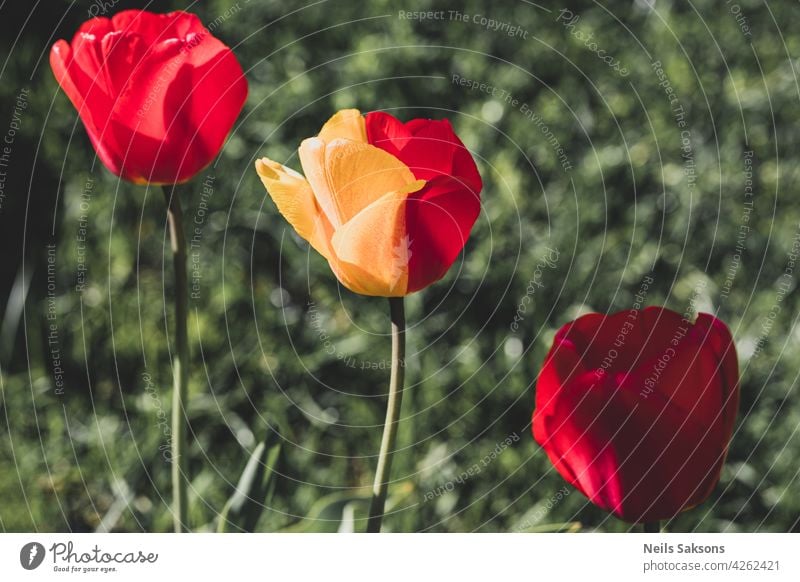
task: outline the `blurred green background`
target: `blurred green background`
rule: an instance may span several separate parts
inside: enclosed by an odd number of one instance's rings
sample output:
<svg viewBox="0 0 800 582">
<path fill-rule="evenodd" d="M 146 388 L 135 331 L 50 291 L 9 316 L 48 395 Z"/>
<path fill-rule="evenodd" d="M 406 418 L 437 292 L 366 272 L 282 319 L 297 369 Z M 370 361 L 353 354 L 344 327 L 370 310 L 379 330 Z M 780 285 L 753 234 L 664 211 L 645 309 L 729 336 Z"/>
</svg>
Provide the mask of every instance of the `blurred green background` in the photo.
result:
<svg viewBox="0 0 800 582">
<path fill-rule="evenodd" d="M 196 530 L 212 530 L 257 443 L 279 430 L 283 439 L 274 487 L 256 526 L 259 531 L 361 531 L 383 423 L 389 350 L 387 301 L 357 296 L 338 286 L 325 261 L 296 236 L 274 209 L 252 167 L 263 154 L 299 169 L 295 148 L 339 108 L 386 109 L 400 117 L 448 117 L 477 160 L 484 179 L 483 210 L 463 255 L 443 281 L 408 298 L 407 390 L 385 526 L 390 531 L 627 531 L 630 526 L 606 515 L 565 485 L 529 434 L 536 373 L 557 328 L 583 312 L 630 309 L 644 279 L 653 278 L 644 303 L 714 312 L 729 324 L 736 338 L 742 374 L 741 409 L 726 469 L 712 498 L 667 525 L 673 531 L 796 531 L 800 529 L 798 296 L 789 256 L 799 227 L 799 36 L 789 28 L 798 10 L 793 2 L 632 1 L 545 3 L 322 1 L 311 4 L 258 0 L 151 2 L 2 2 L 1 132 L 9 130 L 21 90 L 25 89 L 0 206 L 0 367 L 0 529 L 7 531 L 169 531 L 169 465 L 165 458 L 171 379 L 168 349 L 172 267 L 165 239 L 165 210 L 161 191 L 120 182 L 99 163 L 73 107 L 56 85 L 47 61 L 49 48 L 93 14 L 133 7 L 195 11 L 236 52 L 251 84 L 247 105 L 217 162 L 182 191 L 185 214 L 203 227 L 195 260 L 202 278 L 190 308 L 191 521 Z M 420 22 L 400 12 L 444 10 L 444 19 Z M 498 88 L 495 94 L 453 83 L 454 75 Z M 200 205 L 203 181 L 213 184 L 207 211 Z"/>
</svg>

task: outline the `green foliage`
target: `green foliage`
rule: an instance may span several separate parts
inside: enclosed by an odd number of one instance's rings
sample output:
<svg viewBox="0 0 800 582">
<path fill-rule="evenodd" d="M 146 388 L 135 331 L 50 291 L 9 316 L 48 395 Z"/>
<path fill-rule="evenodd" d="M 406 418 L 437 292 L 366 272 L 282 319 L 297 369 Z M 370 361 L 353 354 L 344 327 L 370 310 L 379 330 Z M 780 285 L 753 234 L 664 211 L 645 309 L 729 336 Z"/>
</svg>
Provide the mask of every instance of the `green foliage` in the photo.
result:
<svg viewBox="0 0 800 582">
<path fill-rule="evenodd" d="M 624 78 L 559 21 L 558 8 L 541 9 L 528 2 L 356 2 L 288 3 L 269 0 L 219 0 L 200 3 L 160 2 L 158 10 L 189 7 L 235 50 L 251 83 L 243 115 L 217 161 L 183 190 L 186 222 L 202 232 L 190 254 L 200 274 L 190 308 L 190 520 L 196 530 L 213 532 L 249 458 L 263 459 L 259 437 L 281 426 L 283 464 L 266 463 L 274 491 L 259 490 L 251 499 L 266 506 L 257 521 L 237 527 L 267 531 L 363 531 L 384 413 L 390 349 L 387 301 L 353 295 L 338 284 L 324 260 L 295 235 L 268 199 L 252 165 L 263 154 L 299 169 L 296 147 L 339 108 L 386 109 L 401 117 L 448 117 L 476 157 L 484 180 L 483 210 L 464 253 L 442 281 L 408 299 L 407 387 L 384 529 L 401 531 L 624 531 L 629 528 L 572 493 L 543 510 L 564 484 L 529 434 L 535 379 L 556 329 L 582 312 L 629 309 L 644 277 L 654 277 L 645 302 L 684 311 L 691 301 L 727 321 L 737 341 L 742 374 L 742 407 L 723 479 L 710 500 L 668 524 L 671 530 L 784 531 L 799 528 L 797 379 L 800 339 L 798 293 L 778 294 L 798 225 L 797 66 L 800 36 L 788 32 L 795 10 L 787 3 L 739 2 L 753 34 L 747 38 L 723 2 L 656 2 L 655 13 L 643 1 L 579 2 L 570 8 L 580 18 L 575 27 L 629 69 Z M 0 131 L 4 131 L 20 87 L 31 93 L 15 143 L 2 210 L 0 304 L 6 305 L 0 340 L 0 529 L 11 531 L 169 531 L 169 417 L 172 279 L 162 192 L 121 182 L 102 167 L 70 102 L 57 88 L 45 56 L 55 38 L 71 38 L 92 3 L 62 1 L 0 8 L 3 36 Z M 521 26 L 527 39 L 456 20 L 418 22 L 399 17 L 399 10 L 455 10 Z M 687 116 L 696 180 L 690 188 L 677 119 L 651 62 L 659 61 Z M 739 263 L 735 263 L 744 207 L 746 151 L 753 151 L 754 206 Z M 452 83 L 453 75 L 498 87 L 519 103 Z M 57 394 L 53 348 L 57 346 L 65 387 Z M 537 272 L 541 283 L 520 315 L 518 308 Z M 207 210 L 200 205 L 203 181 L 214 183 Z M 565 167 L 545 127 L 562 147 L 571 167 Z M 48 282 L 48 244 L 55 245 L 52 280 Z M 496 446 L 514 435 L 520 437 L 494 457 Z M 80 263 L 85 264 L 85 287 L 77 291 Z M 545 129 L 526 115 L 523 104 L 542 119 Z M 736 265 L 729 293 L 723 292 L 732 265 Z M 554 248 L 559 260 L 541 267 Z M 116 10 L 146 3 L 118 2 Z M 766 328 L 775 305 L 780 313 Z"/>
<path fill-rule="evenodd" d="M 257 524 L 265 506 L 271 502 L 278 476 L 277 467 L 283 442 L 279 434 L 273 432 L 255 448 L 241 476 L 234 493 L 224 507 L 218 518 L 218 532 L 225 532 L 232 526 L 241 531 L 251 532 L 256 531 Z"/>
</svg>

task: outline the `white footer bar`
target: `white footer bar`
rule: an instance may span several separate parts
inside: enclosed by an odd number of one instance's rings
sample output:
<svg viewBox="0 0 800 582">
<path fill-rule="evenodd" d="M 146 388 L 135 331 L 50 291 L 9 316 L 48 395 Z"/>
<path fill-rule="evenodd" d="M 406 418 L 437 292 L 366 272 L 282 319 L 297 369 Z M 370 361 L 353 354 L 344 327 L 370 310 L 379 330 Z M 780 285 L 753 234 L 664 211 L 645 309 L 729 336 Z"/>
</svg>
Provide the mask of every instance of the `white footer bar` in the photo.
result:
<svg viewBox="0 0 800 582">
<path fill-rule="evenodd" d="M 800 537 L 796 534 L 761 534 L 268 534 L 0 534 L 0 580 L 86 579 L 123 581 L 164 580 L 171 576 L 201 575 L 200 579 L 233 581 L 236 577 L 257 575 L 259 580 L 293 580 L 397 582 L 421 582 L 439 576 L 461 581 L 488 580 L 500 576 L 522 576 L 530 580 L 570 580 L 615 577 L 620 580 L 800 580 Z"/>
</svg>

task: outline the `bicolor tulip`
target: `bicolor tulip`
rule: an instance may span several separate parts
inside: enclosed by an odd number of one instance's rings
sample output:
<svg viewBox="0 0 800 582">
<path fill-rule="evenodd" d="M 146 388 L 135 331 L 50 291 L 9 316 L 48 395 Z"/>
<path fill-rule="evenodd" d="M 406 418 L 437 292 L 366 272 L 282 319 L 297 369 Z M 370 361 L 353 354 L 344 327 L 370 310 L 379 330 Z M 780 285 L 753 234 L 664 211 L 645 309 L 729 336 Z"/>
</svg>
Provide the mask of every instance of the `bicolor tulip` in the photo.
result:
<svg viewBox="0 0 800 582">
<path fill-rule="evenodd" d="M 218 153 L 242 108 L 247 95 L 248 86 L 241 67 L 231 50 L 209 32 L 195 15 L 179 11 L 161 15 L 138 10 L 127 10 L 108 18 L 92 18 L 81 26 L 70 43 L 59 39 L 52 48 L 49 59 L 56 79 L 76 108 L 99 158 L 112 173 L 134 183 L 172 184 L 186 182 L 209 164 Z"/>
<path fill-rule="evenodd" d="M 640 311 L 625 311 L 610 315 L 588 314 L 560 328 L 542 368 L 536 390 L 536 408 L 533 415 L 533 434 L 559 473 L 593 503 L 629 522 L 651 522 L 671 518 L 705 500 L 717 484 L 733 431 L 739 399 L 739 379 L 737 358 L 732 336 L 724 323 L 709 314 L 700 314 L 693 323 L 671 310 L 653 307 Z"/>
<path fill-rule="evenodd" d="M 374 296 L 399 297 L 418 291 L 443 277 L 460 253 L 480 212 L 481 178 L 472 157 L 447 120 L 415 119 L 405 124 L 387 113 L 377 112 L 362 116 L 358 110 L 343 110 L 334 115 L 323 127 L 318 136 L 304 140 L 299 147 L 299 157 L 305 177 L 295 171 L 267 158 L 256 161 L 256 170 L 278 209 L 302 238 L 327 259 L 334 273 L 344 286 L 357 293 Z"/>
</svg>

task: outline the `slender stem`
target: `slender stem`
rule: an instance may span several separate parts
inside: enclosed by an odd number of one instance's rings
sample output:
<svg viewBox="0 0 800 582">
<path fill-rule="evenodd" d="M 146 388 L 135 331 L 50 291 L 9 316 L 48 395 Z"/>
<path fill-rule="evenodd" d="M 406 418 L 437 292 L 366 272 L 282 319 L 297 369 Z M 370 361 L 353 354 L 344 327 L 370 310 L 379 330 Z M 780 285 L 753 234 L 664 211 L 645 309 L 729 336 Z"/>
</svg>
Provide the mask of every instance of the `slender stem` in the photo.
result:
<svg viewBox="0 0 800 582">
<path fill-rule="evenodd" d="M 175 349 L 172 362 L 173 367 L 172 430 L 172 467 L 173 514 L 174 532 L 181 533 L 187 526 L 187 504 L 188 478 L 186 448 L 187 434 L 185 407 L 185 402 L 187 395 L 188 370 L 187 311 L 188 295 L 187 286 L 186 247 L 180 199 L 174 187 L 165 186 L 163 190 L 168 207 L 168 221 L 174 266 L 175 338 Z"/>
<path fill-rule="evenodd" d="M 367 533 L 376 533 L 380 532 L 389 482 L 392 459 L 394 451 L 399 423 L 405 370 L 405 330 L 404 299 L 400 297 L 389 298 L 391 321 L 392 353 L 391 372 L 386 416 L 370 506 L 367 527 Z"/>
<path fill-rule="evenodd" d="M 643 525 L 643 531 L 646 533 L 661 533 L 661 525 L 659 521 L 654 521 L 652 522 L 645 522 Z"/>
</svg>

